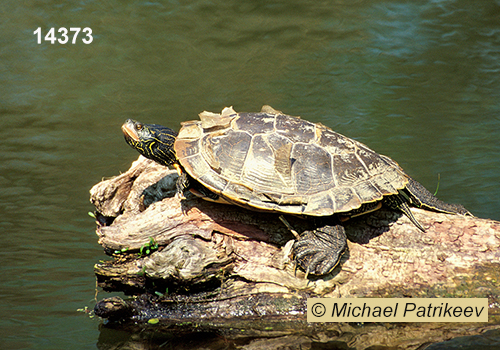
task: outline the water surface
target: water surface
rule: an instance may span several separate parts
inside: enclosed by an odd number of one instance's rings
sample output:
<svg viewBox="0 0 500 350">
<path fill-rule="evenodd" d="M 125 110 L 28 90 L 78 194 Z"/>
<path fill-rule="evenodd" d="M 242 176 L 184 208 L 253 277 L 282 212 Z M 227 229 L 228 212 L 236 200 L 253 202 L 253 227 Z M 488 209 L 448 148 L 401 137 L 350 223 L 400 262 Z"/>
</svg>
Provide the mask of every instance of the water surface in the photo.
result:
<svg viewBox="0 0 500 350">
<path fill-rule="evenodd" d="M 445 201 L 461 203 L 477 216 L 500 220 L 500 143 L 500 5 L 499 1 L 433 0 L 416 2 L 371 0 L 306 2 L 294 0 L 272 2 L 258 1 L 166 1 L 160 2 L 130 1 L 3 1 L 0 6 L 0 210 L 2 282 L 0 286 L 0 346 L 13 349 L 95 348 L 99 337 L 99 322 L 75 311 L 86 306 L 92 307 L 95 290 L 93 264 L 105 257 L 94 233 L 94 222 L 86 213 L 93 209 L 88 202 L 88 189 L 103 178 L 124 172 L 138 155 L 124 143 L 119 127 L 127 117 L 177 128 L 181 121 L 195 118 L 202 110 L 217 111 L 231 105 L 238 111 L 256 111 L 265 103 L 285 112 L 322 123 L 395 159 L 407 172 L 434 192 L 440 176 L 438 195 Z M 37 44 L 33 32 L 40 26 L 45 34 L 50 27 L 91 27 L 94 39 L 91 44 Z"/>
</svg>

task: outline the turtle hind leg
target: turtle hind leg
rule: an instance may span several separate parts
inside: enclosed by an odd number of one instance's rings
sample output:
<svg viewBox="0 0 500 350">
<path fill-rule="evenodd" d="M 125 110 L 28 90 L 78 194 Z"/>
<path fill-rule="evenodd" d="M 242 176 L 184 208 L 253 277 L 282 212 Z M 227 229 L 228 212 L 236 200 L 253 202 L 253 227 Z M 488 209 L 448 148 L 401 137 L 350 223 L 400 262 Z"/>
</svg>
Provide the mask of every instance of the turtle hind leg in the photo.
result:
<svg viewBox="0 0 500 350">
<path fill-rule="evenodd" d="M 413 215 L 408 204 L 409 200 L 406 195 L 399 193 L 401 194 L 386 197 L 385 202 L 391 209 L 400 211 L 407 216 L 410 221 L 420 230 L 423 232 L 427 231 L 423 227 Z"/>
<path fill-rule="evenodd" d="M 332 226 L 328 225 L 317 229 L 305 231 L 293 245 L 293 255 L 299 266 L 307 273 L 318 275 L 324 275 L 332 271 L 338 265 L 339 261 L 347 246 L 347 242 L 344 228 L 340 223 Z"/>
<path fill-rule="evenodd" d="M 459 214 L 464 215 L 473 216 L 469 211 L 459 204 L 452 204 L 444 202 L 440 200 L 431 193 L 422 185 L 418 182 L 410 178 L 406 188 L 410 195 L 411 201 L 413 203 L 418 207 L 422 207 L 440 212 L 451 214 Z"/>
</svg>

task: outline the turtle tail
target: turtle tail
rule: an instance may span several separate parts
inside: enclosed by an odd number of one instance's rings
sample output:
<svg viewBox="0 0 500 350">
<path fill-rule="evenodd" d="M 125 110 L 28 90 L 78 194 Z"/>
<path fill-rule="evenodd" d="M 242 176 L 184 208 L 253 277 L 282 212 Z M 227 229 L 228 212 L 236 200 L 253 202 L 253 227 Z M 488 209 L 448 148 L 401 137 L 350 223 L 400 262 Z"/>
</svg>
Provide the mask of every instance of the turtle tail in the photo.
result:
<svg viewBox="0 0 500 350">
<path fill-rule="evenodd" d="M 422 185 L 418 182 L 409 177 L 409 181 L 406 187 L 407 192 L 410 194 L 410 198 L 411 203 L 418 207 L 423 207 L 423 208 L 445 213 L 452 214 L 457 214 L 464 215 L 473 216 L 469 211 L 459 204 L 452 204 L 441 201 L 430 192 Z"/>
</svg>

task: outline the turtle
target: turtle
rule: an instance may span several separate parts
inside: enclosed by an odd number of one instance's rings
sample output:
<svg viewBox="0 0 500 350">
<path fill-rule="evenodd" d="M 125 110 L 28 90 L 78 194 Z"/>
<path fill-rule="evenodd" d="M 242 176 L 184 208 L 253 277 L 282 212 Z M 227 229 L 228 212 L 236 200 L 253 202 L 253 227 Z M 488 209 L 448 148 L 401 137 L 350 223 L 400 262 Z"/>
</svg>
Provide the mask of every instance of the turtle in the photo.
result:
<svg viewBox="0 0 500 350">
<path fill-rule="evenodd" d="M 167 127 L 155 124 L 146 124 L 129 119 L 121 126 L 126 142 L 144 156 L 162 165 L 175 167 L 178 172 L 177 190 L 179 194 L 188 190 L 205 199 L 239 206 L 253 210 L 295 215 L 303 217 L 326 217 L 326 224 L 313 230 L 306 230 L 293 242 L 292 253 L 295 261 L 307 274 L 322 275 L 330 273 L 337 265 L 347 246 L 344 224 L 346 219 L 371 212 L 385 205 L 406 215 L 419 230 L 426 231 L 409 210 L 410 205 L 449 214 L 473 215 L 461 205 L 445 203 L 437 198 L 422 185 L 412 178 L 391 158 L 377 153 L 362 143 L 336 132 L 321 123 L 315 123 L 277 111 L 269 106 L 264 106 L 260 112 L 248 113 L 238 113 L 231 107 L 224 108 L 221 113 L 203 112 L 199 114 L 200 120 L 183 122 L 179 134 Z"/>
</svg>

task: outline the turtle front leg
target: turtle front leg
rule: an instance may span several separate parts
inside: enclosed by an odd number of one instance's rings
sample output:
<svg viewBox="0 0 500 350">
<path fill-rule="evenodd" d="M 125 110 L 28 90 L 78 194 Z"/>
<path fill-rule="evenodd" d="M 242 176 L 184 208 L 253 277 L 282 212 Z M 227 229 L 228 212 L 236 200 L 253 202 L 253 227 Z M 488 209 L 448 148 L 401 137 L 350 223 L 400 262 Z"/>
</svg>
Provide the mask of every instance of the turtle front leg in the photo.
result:
<svg viewBox="0 0 500 350">
<path fill-rule="evenodd" d="M 299 266 L 305 270 L 307 274 L 324 275 L 332 271 L 337 265 L 347 246 L 347 241 L 344 228 L 340 223 L 336 225 L 329 225 L 309 231 L 304 231 L 299 239 L 293 244 L 293 255 Z"/>
<path fill-rule="evenodd" d="M 188 190 L 197 196 L 210 200 L 216 201 L 219 197 L 218 195 L 212 192 L 190 176 L 184 171 L 180 173 L 176 183 L 177 195 L 181 198 L 185 197 L 183 195 L 186 190 Z"/>
<path fill-rule="evenodd" d="M 191 183 L 190 178 L 186 172 L 180 172 L 176 184 L 177 196 L 182 198 L 183 196 L 184 198 L 184 191 L 190 189 L 191 185 Z"/>
</svg>

